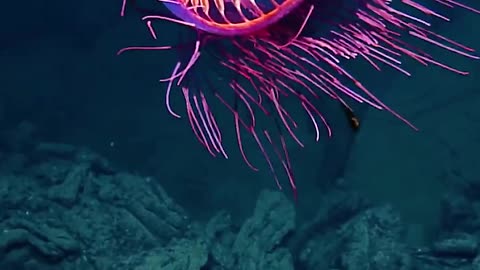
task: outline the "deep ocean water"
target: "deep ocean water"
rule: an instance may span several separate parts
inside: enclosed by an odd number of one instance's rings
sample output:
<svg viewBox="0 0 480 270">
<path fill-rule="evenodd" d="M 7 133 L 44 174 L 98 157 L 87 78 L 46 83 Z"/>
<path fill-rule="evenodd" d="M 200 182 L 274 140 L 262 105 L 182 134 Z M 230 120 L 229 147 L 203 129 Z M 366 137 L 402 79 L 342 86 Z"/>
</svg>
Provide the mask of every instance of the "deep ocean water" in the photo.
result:
<svg viewBox="0 0 480 270">
<path fill-rule="evenodd" d="M 480 148 L 480 62 L 432 49 L 442 60 L 469 71 L 470 76 L 460 76 L 435 67 L 409 66 L 413 76 L 409 78 L 390 70 L 378 73 L 353 60 L 344 64 L 387 103 L 414 123 L 420 129 L 417 133 L 387 113 L 360 106 L 361 130 L 352 132 L 340 108 L 332 104 L 326 104 L 335 134 L 316 143 L 307 140 L 305 149 L 291 149 L 298 181 L 299 197 L 294 203 L 288 189 L 279 192 L 266 167 L 258 173 L 251 172 L 233 149 L 230 160 L 210 157 L 192 135 L 187 121 L 174 119 L 166 111 L 164 104 L 165 86 L 158 83 L 160 70 L 170 70 L 176 54 L 138 53 L 116 56 L 117 49 L 147 40 L 148 32 L 137 16 L 118 17 L 121 1 L 84 2 L 61 1 L 24 3 L 20 1 L 4 3 L 1 9 L 9 12 L 0 18 L 0 61 L 2 65 L 0 84 L 0 269 L 183 269 L 187 270 L 252 269 L 393 269 L 480 269 L 480 180 L 478 155 Z M 434 29 L 467 44 L 480 52 L 480 16 L 464 12 L 451 12 L 452 22 Z M 171 26 L 160 39 L 167 41 L 179 27 Z M 263 157 L 253 155 L 251 160 L 261 164 Z"/>
</svg>

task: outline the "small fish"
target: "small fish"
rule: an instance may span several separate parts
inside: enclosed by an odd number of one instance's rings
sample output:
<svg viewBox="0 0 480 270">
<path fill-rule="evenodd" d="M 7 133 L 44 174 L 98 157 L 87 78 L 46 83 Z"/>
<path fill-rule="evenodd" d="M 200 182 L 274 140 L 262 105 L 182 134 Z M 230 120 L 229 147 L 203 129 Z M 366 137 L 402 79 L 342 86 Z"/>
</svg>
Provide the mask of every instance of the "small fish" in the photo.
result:
<svg viewBox="0 0 480 270">
<path fill-rule="evenodd" d="M 354 114 L 353 110 L 344 104 L 342 104 L 343 109 L 346 115 L 348 120 L 351 127 L 355 132 L 359 130 L 360 126 L 360 121 L 358 117 Z"/>
</svg>

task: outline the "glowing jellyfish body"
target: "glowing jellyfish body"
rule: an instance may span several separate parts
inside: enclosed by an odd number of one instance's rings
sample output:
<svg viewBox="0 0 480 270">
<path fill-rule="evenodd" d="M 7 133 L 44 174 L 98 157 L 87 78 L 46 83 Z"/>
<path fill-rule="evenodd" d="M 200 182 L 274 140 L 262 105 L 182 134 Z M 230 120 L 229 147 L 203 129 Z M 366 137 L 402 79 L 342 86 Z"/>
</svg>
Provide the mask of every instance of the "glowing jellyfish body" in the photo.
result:
<svg viewBox="0 0 480 270">
<path fill-rule="evenodd" d="M 424 65 L 432 64 L 462 75 L 467 73 L 443 63 L 405 41 L 407 36 L 465 57 L 475 59 L 474 50 L 430 30 L 429 18 L 441 21 L 450 21 L 447 17 L 425 5 L 428 3 L 451 8 L 457 8 L 476 13 L 480 11 L 458 1 L 446 0 L 286 0 L 160 0 L 174 15 L 153 14 L 142 17 L 155 40 L 158 35 L 152 23 L 158 20 L 181 24 L 194 29 L 196 41 L 191 42 L 191 56 L 185 61 L 172 64 L 173 71 L 171 77 L 161 80 L 167 84 L 166 107 L 173 116 L 180 118 L 179 114 L 171 108 L 169 100 L 173 89 L 179 89 L 184 97 L 187 117 L 197 139 L 211 155 L 228 157 L 222 137 L 222 128 L 217 123 L 216 116 L 208 103 L 219 101 L 233 116 L 232 127 L 235 131 L 240 152 L 246 164 L 253 170 L 258 170 L 248 159 L 241 139 L 246 135 L 251 136 L 257 144 L 275 178 L 277 185 L 281 187 L 273 163 L 274 156 L 279 161 L 295 194 L 296 188 L 294 176 L 286 145 L 287 136 L 303 148 L 303 143 L 296 132 L 298 125 L 295 119 L 284 106 L 286 99 L 296 101 L 309 118 L 316 132 L 315 140 L 319 141 L 322 125 L 330 137 L 332 132 L 326 119 L 315 101 L 321 96 L 327 96 L 337 101 L 351 112 L 348 102 L 353 101 L 367 104 L 377 109 L 388 111 L 415 129 L 413 125 L 377 98 L 357 79 L 341 66 L 341 62 L 350 59 L 363 58 L 376 70 L 388 66 L 410 77 L 410 73 L 400 64 L 403 57 L 411 58 Z M 228 76 L 223 75 L 225 86 L 216 87 L 204 82 L 217 79 L 208 77 L 208 72 L 194 70 L 202 58 L 208 58 L 209 64 L 230 71 Z M 122 49 L 119 53 L 131 50 L 175 50 L 181 47 L 168 45 L 157 47 L 129 47 Z M 261 115 L 275 122 L 274 128 L 260 126 L 256 120 Z M 272 149 L 273 156 L 267 154 L 266 145 Z M 123 1 L 122 16 L 125 10 L 126 0 Z M 226 96 L 234 96 L 233 100 L 227 100 Z M 201 55 L 203 51 L 209 51 L 206 55 Z"/>
</svg>

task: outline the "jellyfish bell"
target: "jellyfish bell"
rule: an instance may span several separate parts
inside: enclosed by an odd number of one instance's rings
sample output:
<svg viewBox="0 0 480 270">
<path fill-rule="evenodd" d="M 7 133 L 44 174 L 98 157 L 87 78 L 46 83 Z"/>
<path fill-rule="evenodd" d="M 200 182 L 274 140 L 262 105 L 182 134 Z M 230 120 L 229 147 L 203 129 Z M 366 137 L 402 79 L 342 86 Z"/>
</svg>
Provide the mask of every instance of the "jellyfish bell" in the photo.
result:
<svg viewBox="0 0 480 270">
<path fill-rule="evenodd" d="M 225 36 L 236 36 L 252 34 L 265 28 L 277 22 L 301 4 L 303 1 L 295 0 L 287 0 L 281 3 L 274 2 L 269 0 L 263 1 L 259 4 L 254 1 L 231 0 L 227 1 L 210 1 L 206 0 L 200 1 L 189 1 L 181 0 L 179 1 L 163 1 L 163 3 L 172 13 L 185 22 L 193 24 L 195 28 L 213 34 Z"/>
<path fill-rule="evenodd" d="M 456 0 L 344 0 L 338 1 L 312 0 L 159 0 L 174 15 L 156 14 L 146 15 L 142 18 L 154 39 L 163 28 L 155 29 L 154 21 L 165 21 L 182 25 L 194 30 L 195 40 L 186 43 L 128 47 L 120 50 L 118 54 L 134 50 L 190 50 L 189 56 L 172 63 L 171 75 L 161 80 L 166 86 L 166 109 L 172 116 L 187 119 L 196 138 L 211 155 L 228 158 L 223 129 L 233 128 L 240 154 L 248 167 L 255 171 L 259 168 L 249 160 L 244 141 L 245 135 L 252 138 L 263 156 L 279 188 L 283 187 L 276 174 L 275 158 L 287 177 L 291 188 L 296 195 L 296 185 L 287 147 L 288 139 L 303 148 L 305 139 L 299 131 L 298 113 L 291 111 L 288 104 L 296 103 L 315 130 L 314 140 L 319 141 L 321 134 L 332 135 L 332 131 L 319 101 L 322 97 L 327 97 L 341 104 L 353 128 L 358 129 L 359 123 L 349 103 L 356 102 L 389 112 L 412 128 L 416 127 L 374 95 L 365 85 L 341 65 L 346 61 L 361 59 L 370 65 L 373 73 L 389 68 L 408 76 L 412 75 L 401 62 L 407 57 L 423 65 L 434 65 L 463 76 L 469 73 L 444 63 L 409 42 L 411 38 L 424 43 L 467 58 L 478 59 L 473 49 L 432 31 L 429 18 L 441 21 L 449 21 L 447 16 L 427 6 L 425 2 L 434 3 L 444 7 L 460 9 L 480 14 L 480 10 Z M 231 126 L 219 126 L 217 119 L 222 115 L 211 107 L 214 102 L 220 105 L 233 116 Z M 183 114 L 171 107 L 170 98 L 173 92 L 180 93 L 184 99 L 185 109 Z M 274 125 L 262 125 L 259 118 L 269 120 Z M 121 13 L 124 14 L 127 0 L 124 0 Z"/>
</svg>

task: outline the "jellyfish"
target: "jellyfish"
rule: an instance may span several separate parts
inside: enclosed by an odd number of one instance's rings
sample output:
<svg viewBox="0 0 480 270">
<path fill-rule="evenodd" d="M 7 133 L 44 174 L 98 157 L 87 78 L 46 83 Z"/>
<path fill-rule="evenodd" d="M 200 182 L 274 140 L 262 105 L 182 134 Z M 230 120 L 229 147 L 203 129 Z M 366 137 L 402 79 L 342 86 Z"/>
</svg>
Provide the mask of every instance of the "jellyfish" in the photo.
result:
<svg viewBox="0 0 480 270">
<path fill-rule="evenodd" d="M 304 147 L 304 138 L 298 132 L 298 115 L 290 112 L 286 104 L 292 102 L 297 104 L 314 130 L 313 140 L 318 141 L 322 135 L 333 136 L 326 114 L 316 100 L 326 97 L 338 102 L 345 110 L 354 128 L 358 128 L 359 122 L 350 106 L 351 102 L 363 103 L 376 109 L 387 111 L 413 129 L 417 129 L 411 122 L 384 103 L 353 74 L 343 67 L 345 62 L 362 59 L 368 63 L 373 72 L 389 68 L 408 76 L 412 75 L 402 62 L 409 58 L 424 66 L 436 66 L 463 76 L 469 73 L 441 61 L 418 47 L 421 42 L 463 57 L 478 59 L 473 49 L 432 30 L 432 23 L 446 22 L 450 20 L 443 12 L 449 9 L 458 9 L 479 14 L 480 10 L 458 0 L 212 0 L 157 0 L 167 8 L 157 12 L 139 8 L 132 0 L 123 0 L 120 16 L 124 16 L 130 6 L 143 12 L 141 19 L 145 24 L 153 40 L 157 39 L 166 23 L 177 24 L 189 30 L 190 38 L 179 38 L 177 44 L 157 44 L 153 46 L 132 46 L 121 49 L 118 54 L 138 50 L 174 51 L 184 56 L 172 63 L 170 75 L 159 80 L 165 84 L 165 109 L 174 117 L 188 119 L 194 135 L 201 145 L 213 156 L 229 157 L 225 144 L 224 133 L 225 128 L 232 128 L 239 151 L 246 165 L 256 172 L 260 168 L 250 161 L 244 141 L 247 135 L 257 145 L 278 187 L 283 188 L 276 171 L 282 170 L 296 198 L 297 190 L 295 176 L 286 141 L 290 140 L 300 147 Z M 224 113 L 213 109 L 212 102 L 217 103 L 232 116 L 230 126 L 220 126 L 218 119 Z M 170 100 L 174 93 L 182 95 L 184 100 L 184 113 L 172 107 Z M 272 124 L 263 126 L 265 120 Z"/>
</svg>

